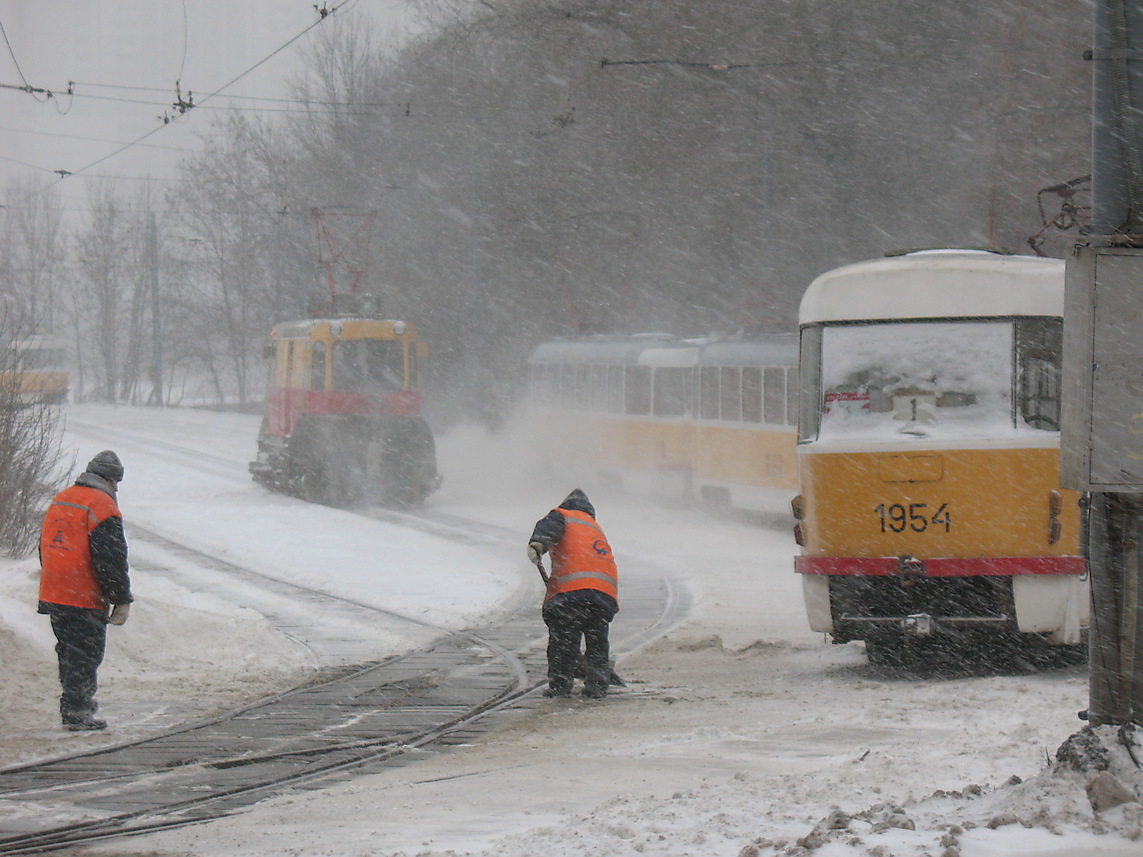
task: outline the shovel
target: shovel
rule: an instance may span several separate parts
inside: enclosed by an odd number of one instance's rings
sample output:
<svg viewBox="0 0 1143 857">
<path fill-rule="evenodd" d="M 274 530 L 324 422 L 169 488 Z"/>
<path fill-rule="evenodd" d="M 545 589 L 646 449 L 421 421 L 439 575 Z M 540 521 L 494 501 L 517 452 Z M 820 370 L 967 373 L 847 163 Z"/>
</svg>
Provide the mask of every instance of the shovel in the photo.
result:
<svg viewBox="0 0 1143 857">
<path fill-rule="evenodd" d="M 541 558 L 537 557 L 534 562 L 545 585 L 549 582 L 549 576 L 545 569 Z"/>
</svg>

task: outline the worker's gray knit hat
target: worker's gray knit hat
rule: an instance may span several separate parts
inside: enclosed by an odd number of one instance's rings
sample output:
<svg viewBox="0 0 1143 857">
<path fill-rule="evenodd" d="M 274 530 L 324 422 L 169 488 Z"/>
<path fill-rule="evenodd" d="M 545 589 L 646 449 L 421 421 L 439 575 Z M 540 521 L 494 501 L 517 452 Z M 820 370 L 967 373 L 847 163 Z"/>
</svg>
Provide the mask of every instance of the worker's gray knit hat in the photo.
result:
<svg viewBox="0 0 1143 857">
<path fill-rule="evenodd" d="M 124 473 L 124 467 L 118 455 L 113 450 L 105 450 L 98 453 L 88 464 L 86 471 L 114 482 L 122 481 Z"/>
</svg>

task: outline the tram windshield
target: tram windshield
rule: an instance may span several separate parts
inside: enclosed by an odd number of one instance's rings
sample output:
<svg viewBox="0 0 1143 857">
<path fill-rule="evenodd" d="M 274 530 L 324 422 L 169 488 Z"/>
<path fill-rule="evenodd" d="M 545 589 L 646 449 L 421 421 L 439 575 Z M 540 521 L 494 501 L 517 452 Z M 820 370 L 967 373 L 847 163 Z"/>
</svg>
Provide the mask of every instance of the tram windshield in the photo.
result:
<svg viewBox="0 0 1143 857">
<path fill-rule="evenodd" d="M 337 340 L 333 347 L 333 385 L 336 390 L 379 394 L 400 392 L 404 385 L 404 357 L 402 343 L 390 340 Z"/>
<path fill-rule="evenodd" d="M 820 329 L 820 388 L 816 392 L 818 426 L 803 426 L 803 440 L 816 434 L 819 440 L 850 440 L 861 441 L 918 438 L 989 437 L 1026 431 L 1059 429 L 1059 322 L 1053 319 L 1022 319 L 1016 322 L 1009 320 L 877 323 L 828 326 Z"/>
</svg>

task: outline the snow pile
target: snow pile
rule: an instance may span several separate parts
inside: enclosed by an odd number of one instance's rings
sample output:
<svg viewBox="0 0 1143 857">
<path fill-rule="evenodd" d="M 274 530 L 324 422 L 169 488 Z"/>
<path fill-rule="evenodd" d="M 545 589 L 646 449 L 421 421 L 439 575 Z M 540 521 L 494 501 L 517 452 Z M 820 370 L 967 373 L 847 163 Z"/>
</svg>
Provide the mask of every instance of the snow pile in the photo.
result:
<svg viewBox="0 0 1143 857">
<path fill-rule="evenodd" d="M 1064 743 L 1055 763 L 1027 781 L 1015 775 L 996 788 L 973 783 L 954 791 L 936 790 L 928 798 L 899 804 L 882 802 L 852 815 L 835 808 L 807 833 L 793 841 L 760 837 L 742 849 L 738 857 L 798 857 L 812 852 L 821 855 L 848 853 L 855 848 L 876 857 L 908 853 L 935 853 L 945 857 L 960 857 L 965 854 L 1008 854 L 1063 853 L 1099 853 L 1099 837 L 1139 842 L 1143 854 L 1143 772 L 1130 756 L 1142 757 L 1143 743 L 1137 737 L 1130 751 L 1113 726 L 1095 730 L 1086 729 Z M 1077 739 L 1098 749 L 1099 760 L 1087 760 L 1081 770 L 1064 760 L 1067 746 Z"/>
</svg>

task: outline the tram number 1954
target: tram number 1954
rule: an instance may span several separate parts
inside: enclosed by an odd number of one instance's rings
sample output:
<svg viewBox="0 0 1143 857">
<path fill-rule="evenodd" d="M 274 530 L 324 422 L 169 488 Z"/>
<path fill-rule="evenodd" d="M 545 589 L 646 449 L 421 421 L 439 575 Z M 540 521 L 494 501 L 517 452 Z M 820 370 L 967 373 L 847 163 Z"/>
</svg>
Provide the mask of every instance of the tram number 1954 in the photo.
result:
<svg viewBox="0 0 1143 857">
<path fill-rule="evenodd" d="M 911 503 L 907 505 L 896 503 L 891 505 L 879 504 L 873 511 L 879 516 L 881 532 L 904 532 L 907 528 L 918 533 L 927 531 L 930 527 L 941 528 L 947 533 L 951 529 L 951 516 L 947 502 L 941 505 L 929 516 L 930 505 L 923 503 Z"/>
</svg>

